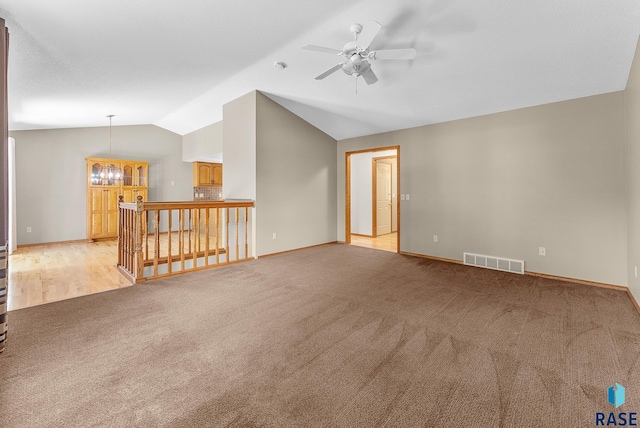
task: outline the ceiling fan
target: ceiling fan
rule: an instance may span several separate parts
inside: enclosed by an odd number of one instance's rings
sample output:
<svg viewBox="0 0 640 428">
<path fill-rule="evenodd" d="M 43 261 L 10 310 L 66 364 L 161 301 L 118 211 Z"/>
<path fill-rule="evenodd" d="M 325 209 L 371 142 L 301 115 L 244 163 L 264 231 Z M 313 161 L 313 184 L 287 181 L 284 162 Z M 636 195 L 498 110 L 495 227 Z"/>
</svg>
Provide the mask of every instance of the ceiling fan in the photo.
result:
<svg viewBox="0 0 640 428">
<path fill-rule="evenodd" d="M 379 80 L 371 67 L 371 61 L 380 60 L 410 60 L 415 58 L 416 54 L 416 50 L 412 48 L 381 50 L 373 51 L 369 50 L 371 44 L 374 39 L 383 26 L 377 22 L 371 21 L 366 30 L 359 39 L 358 36 L 363 32 L 363 26 L 360 24 L 351 24 L 350 31 L 354 34 L 355 40 L 345 44 L 342 50 L 312 45 L 305 45 L 302 49 L 326 53 L 335 54 L 344 58 L 344 60 L 323 73 L 314 78 L 320 81 L 340 69 L 346 74 L 356 77 L 362 76 L 365 81 L 369 86 Z"/>
</svg>

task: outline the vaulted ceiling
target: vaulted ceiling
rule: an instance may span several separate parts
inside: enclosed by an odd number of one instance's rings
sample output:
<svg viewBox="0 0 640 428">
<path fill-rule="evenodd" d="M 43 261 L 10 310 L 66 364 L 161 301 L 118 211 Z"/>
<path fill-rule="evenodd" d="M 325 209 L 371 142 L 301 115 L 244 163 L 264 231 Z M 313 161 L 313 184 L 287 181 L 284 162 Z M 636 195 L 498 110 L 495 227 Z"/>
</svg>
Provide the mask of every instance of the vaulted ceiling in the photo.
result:
<svg viewBox="0 0 640 428">
<path fill-rule="evenodd" d="M 345 138 L 429 124 L 622 90 L 626 85 L 640 30 L 640 3 L 636 0 L 539 0 L 488 0 L 471 2 L 459 0 L 326 0 L 322 1 L 280 0 L 261 1 L 179 0 L 0 0 L 0 15 L 6 19 L 11 36 L 9 65 L 10 130 L 103 126 L 108 125 L 107 114 L 115 114 L 113 125 L 154 124 L 183 135 L 222 119 L 222 105 L 250 91 L 259 90 L 336 139 Z M 414 61 L 374 61 L 372 66 L 380 81 L 370 86 L 354 78 L 339 71 L 320 81 L 313 78 L 340 61 L 335 55 L 301 49 L 306 43 L 340 49 L 354 37 L 349 30 L 352 23 L 366 24 L 373 19 L 384 26 L 371 45 L 371 50 L 413 47 L 418 51 Z M 277 61 L 288 64 L 283 71 L 273 66 Z"/>
</svg>

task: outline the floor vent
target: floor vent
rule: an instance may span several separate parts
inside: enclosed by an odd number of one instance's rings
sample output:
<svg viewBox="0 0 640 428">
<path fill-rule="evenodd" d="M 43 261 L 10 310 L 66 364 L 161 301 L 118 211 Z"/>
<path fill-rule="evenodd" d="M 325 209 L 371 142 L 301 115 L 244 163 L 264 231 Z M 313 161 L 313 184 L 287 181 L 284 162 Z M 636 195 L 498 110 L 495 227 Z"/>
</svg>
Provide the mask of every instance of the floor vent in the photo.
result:
<svg viewBox="0 0 640 428">
<path fill-rule="evenodd" d="M 481 267 L 513 273 L 524 274 L 524 261 L 496 257 L 469 253 L 463 253 L 464 259 L 464 264 L 474 266 Z"/>
</svg>

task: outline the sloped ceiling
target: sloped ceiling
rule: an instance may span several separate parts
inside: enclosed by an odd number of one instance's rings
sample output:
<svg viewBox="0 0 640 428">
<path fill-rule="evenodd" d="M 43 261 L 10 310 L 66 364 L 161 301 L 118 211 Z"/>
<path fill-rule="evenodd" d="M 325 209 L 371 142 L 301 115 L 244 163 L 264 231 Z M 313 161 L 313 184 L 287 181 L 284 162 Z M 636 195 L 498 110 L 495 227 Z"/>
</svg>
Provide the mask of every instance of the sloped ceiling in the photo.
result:
<svg viewBox="0 0 640 428">
<path fill-rule="evenodd" d="M 103 126 L 108 125 L 107 114 L 115 114 L 114 125 L 154 124 L 183 135 L 222 119 L 222 105 L 252 90 L 259 90 L 336 139 L 340 139 L 458 119 L 625 89 L 640 30 L 640 1 L 634 0 L 607 2 L 600 0 L 487 0 L 473 3 L 460 0 L 363 0 L 294 1 L 130 0 L 0 0 L 0 15 L 6 19 L 11 35 L 9 64 L 10 130 Z M 339 49 L 354 36 L 348 31 L 352 22 L 366 25 L 372 19 L 384 25 L 371 47 L 375 49 L 414 47 L 418 53 L 414 61 L 374 62 L 373 67 L 380 80 L 371 86 L 355 79 L 338 71 L 320 82 L 313 78 L 340 61 L 333 55 L 303 50 L 302 45 L 313 44 Z M 289 65 L 282 71 L 273 66 L 279 60 Z"/>
</svg>

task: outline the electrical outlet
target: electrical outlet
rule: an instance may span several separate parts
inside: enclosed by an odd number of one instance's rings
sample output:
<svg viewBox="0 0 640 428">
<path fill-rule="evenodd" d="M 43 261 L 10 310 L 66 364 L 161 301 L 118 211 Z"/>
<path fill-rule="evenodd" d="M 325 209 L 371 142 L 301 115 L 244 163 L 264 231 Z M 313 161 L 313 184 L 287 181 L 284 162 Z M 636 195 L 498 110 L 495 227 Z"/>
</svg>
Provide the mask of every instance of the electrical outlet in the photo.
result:
<svg viewBox="0 0 640 428">
<path fill-rule="evenodd" d="M 276 232 L 273 232 L 272 237 L 273 240 L 276 240 L 277 237 Z"/>
<path fill-rule="evenodd" d="M 406 194 L 406 200 L 410 200 L 410 194 Z"/>
<path fill-rule="evenodd" d="M 542 256 L 546 256 L 546 247 L 539 247 L 539 255 Z"/>
<path fill-rule="evenodd" d="M 405 199 L 405 195 L 403 194 L 400 195 L 401 198 L 400 198 L 403 202 Z"/>
<path fill-rule="evenodd" d="M 433 242 L 436 243 L 438 242 L 438 235 L 433 235 Z"/>
<path fill-rule="evenodd" d="M 26 226 L 26 232 L 28 233 L 32 233 L 32 227 L 28 226 L 27 228 Z"/>
</svg>

